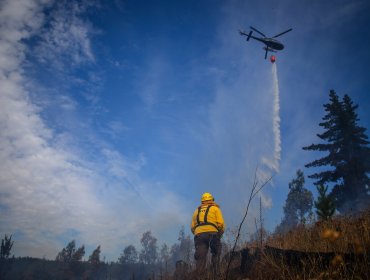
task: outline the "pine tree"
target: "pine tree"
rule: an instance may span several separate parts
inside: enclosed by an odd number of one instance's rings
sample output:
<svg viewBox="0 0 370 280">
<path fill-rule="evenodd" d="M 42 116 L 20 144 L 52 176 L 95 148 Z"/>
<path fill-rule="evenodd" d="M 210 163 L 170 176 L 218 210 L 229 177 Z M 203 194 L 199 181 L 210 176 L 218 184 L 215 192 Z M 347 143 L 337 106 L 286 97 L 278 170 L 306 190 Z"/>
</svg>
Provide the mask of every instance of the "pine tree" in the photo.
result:
<svg viewBox="0 0 370 280">
<path fill-rule="evenodd" d="M 73 253 L 71 261 L 69 265 L 70 269 L 76 277 L 77 276 L 81 276 L 84 271 L 84 267 L 82 263 L 82 260 L 85 254 L 85 248 L 83 244 L 81 247 L 80 247 Z"/>
<path fill-rule="evenodd" d="M 95 279 L 101 279 L 101 277 L 100 277 L 103 271 L 104 266 L 100 259 L 100 254 L 101 252 L 100 245 L 92 252 L 93 253 L 89 256 L 88 261 L 91 265 L 91 268 L 89 272 L 90 276 L 88 279 L 94 280 Z"/>
<path fill-rule="evenodd" d="M 83 272 L 84 268 L 82 264 L 82 257 L 83 259 L 85 253 L 85 249 L 84 245 L 76 249 L 76 244 L 74 240 L 72 240 L 72 241 L 68 243 L 66 247 L 62 249 L 63 250 L 57 254 L 56 261 L 60 263 L 59 264 L 63 271 L 66 278 L 73 277 L 70 275 L 80 276 Z"/>
<path fill-rule="evenodd" d="M 327 194 L 328 187 L 323 185 L 318 185 L 317 188 L 319 195 L 317 200 L 314 204 L 316 209 L 316 213 L 321 220 L 327 220 L 333 215 L 335 211 L 335 207 L 333 202 L 331 198 Z"/>
<path fill-rule="evenodd" d="M 11 262 L 7 262 L 11 253 L 11 250 L 13 246 L 14 242 L 13 240 L 12 242 L 12 235 L 11 235 L 8 237 L 5 233 L 4 240 L 3 238 L 1 242 L 0 259 L 0 279 L 5 279 L 6 274 L 11 270 Z"/>
<path fill-rule="evenodd" d="M 61 252 L 59 252 L 56 258 L 56 261 L 62 262 L 66 263 L 71 261 L 72 259 L 73 253 L 74 255 L 76 248 L 75 250 L 76 245 L 74 240 L 70 241 L 65 248 L 63 248 Z"/>
<path fill-rule="evenodd" d="M 313 203 L 313 196 L 311 191 L 307 190 L 304 186 L 305 181 L 304 174 L 301 170 L 297 170 L 296 177 L 289 184 L 289 192 L 285 203 L 284 210 L 284 216 L 282 221 L 280 225 L 276 228 L 276 232 L 281 233 L 285 232 L 293 228 L 299 224 L 305 222 L 306 215 L 310 213 L 312 209 Z"/>
<path fill-rule="evenodd" d="M 348 95 L 344 96 L 343 101 L 340 101 L 335 91 L 331 90 L 329 94 L 329 103 L 324 105 L 327 114 L 323 117 L 323 122 L 319 124 L 325 131 L 321 134 L 316 134 L 324 143 L 311 145 L 303 148 L 305 150 L 329 152 L 322 158 L 305 165 L 307 168 L 314 167 L 328 167 L 328 169 L 308 176 L 308 177 L 317 180 L 313 183 L 318 186 L 333 182 L 333 188 L 330 194 L 338 210 L 345 213 L 351 210 L 359 210 L 370 203 L 369 187 L 370 183 L 368 175 L 370 171 L 370 151 L 368 138 L 365 133 L 366 129 L 356 124 L 359 120 L 355 111 L 359 106 L 354 104 Z"/>
<path fill-rule="evenodd" d="M 7 259 L 9 258 L 11 252 L 12 246 L 13 248 L 14 241 L 12 241 L 12 236 L 11 234 L 9 238 L 5 233 L 4 239 L 2 239 L 1 244 L 0 256 L 0 260 Z"/>
<path fill-rule="evenodd" d="M 100 265 L 101 261 L 100 260 L 100 252 L 101 254 L 100 244 L 92 253 L 89 257 L 88 262 L 92 264 L 95 268 L 96 265 L 96 267 Z"/>
</svg>

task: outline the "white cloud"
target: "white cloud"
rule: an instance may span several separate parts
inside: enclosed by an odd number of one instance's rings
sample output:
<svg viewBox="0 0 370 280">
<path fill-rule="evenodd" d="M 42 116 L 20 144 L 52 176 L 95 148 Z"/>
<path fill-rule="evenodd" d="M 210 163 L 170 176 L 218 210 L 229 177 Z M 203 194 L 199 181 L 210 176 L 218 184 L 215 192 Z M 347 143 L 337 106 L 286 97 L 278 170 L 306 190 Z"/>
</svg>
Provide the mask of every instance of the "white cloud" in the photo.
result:
<svg viewBox="0 0 370 280">
<path fill-rule="evenodd" d="M 77 66 L 82 63 L 91 62 L 95 60 L 91 47 L 90 38 L 93 32 L 93 31 L 88 22 L 84 21 L 80 16 L 87 10 L 86 2 L 64 1 L 58 1 L 55 8 L 48 19 L 48 25 L 44 26 L 39 35 L 40 37 L 40 41 L 35 51 L 40 61 L 47 63 L 61 69 L 62 68 L 71 65 Z"/>
<path fill-rule="evenodd" d="M 47 3 L 47 1 L 2 1 L 0 4 L 0 38 L 1 42 L 0 51 L 0 63 L 3 74 L 6 74 L 18 70 L 19 62 L 24 56 L 24 46 L 18 43 L 20 40 L 29 38 L 32 34 L 41 24 L 43 17 L 40 7 L 43 4 Z"/>
<path fill-rule="evenodd" d="M 125 244 L 138 242 L 138 234 L 150 229 L 159 233 L 174 225 L 174 221 L 184 221 L 180 200 L 161 185 L 153 185 L 143 181 L 138 174 L 147 161 L 143 155 L 138 155 L 138 160 L 131 161 L 113 149 L 103 148 L 101 162 L 93 163 L 89 162 L 83 147 L 70 146 L 75 137 L 65 132 L 59 135 L 41 119 L 42 108 L 35 106 L 25 86 L 30 82 L 22 69 L 27 48 L 23 40 L 29 38 L 41 30 L 47 44 L 41 47 L 43 57 L 49 59 L 55 58 L 72 49 L 78 49 L 72 60 L 77 64 L 85 60 L 93 60 L 87 31 L 77 17 L 78 13 L 74 9 L 69 17 L 67 12 L 58 10 L 51 24 L 50 34 L 45 33 L 42 10 L 48 3 L 44 1 L 16 0 L 2 2 L 0 17 L 0 35 L 0 61 L 5 62 L 0 64 L 0 159 L 0 205 L 2 209 L 0 217 L 0 233 L 15 233 L 15 254 L 54 258 L 64 239 L 75 238 L 80 243 L 91 246 L 101 245 L 105 255 L 116 257 Z M 72 110 L 76 103 L 62 95 L 63 106 Z M 160 223 L 155 223 L 156 215 L 161 215 Z M 168 208 L 172 209 L 170 216 L 167 212 Z"/>
<path fill-rule="evenodd" d="M 103 149 L 102 153 L 104 156 L 108 166 L 108 171 L 115 177 L 125 179 L 132 181 L 133 178 L 130 178 L 130 175 L 137 174 L 146 162 L 145 156 L 141 154 L 137 161 L 130 161 L 124 158 L 119 152 L 112 150 L 107 149 Z"/>
</svg>

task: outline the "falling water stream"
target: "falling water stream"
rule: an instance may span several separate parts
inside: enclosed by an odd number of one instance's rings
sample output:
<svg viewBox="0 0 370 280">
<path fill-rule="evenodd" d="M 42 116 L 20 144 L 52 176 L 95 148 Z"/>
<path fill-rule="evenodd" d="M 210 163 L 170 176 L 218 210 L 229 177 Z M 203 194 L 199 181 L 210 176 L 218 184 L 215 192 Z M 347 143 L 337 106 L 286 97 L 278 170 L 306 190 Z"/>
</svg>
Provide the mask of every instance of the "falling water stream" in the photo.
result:
<svg viewBox="0 0 370 280">
<path fill-rule="evenodd" d="M 272 63 L 272 67 L 273 89 L 273 93 L 274 97 L 273 104 L 273 123 L 274 145 L 274 167 L 276 172 L 280 171 L 279 170 L 279 165 L 281 157 L 281 143 L 280 122 L 280 115 L 279 86 L 277 70 L 277 65 L 276 63 Z"/>
</svg>

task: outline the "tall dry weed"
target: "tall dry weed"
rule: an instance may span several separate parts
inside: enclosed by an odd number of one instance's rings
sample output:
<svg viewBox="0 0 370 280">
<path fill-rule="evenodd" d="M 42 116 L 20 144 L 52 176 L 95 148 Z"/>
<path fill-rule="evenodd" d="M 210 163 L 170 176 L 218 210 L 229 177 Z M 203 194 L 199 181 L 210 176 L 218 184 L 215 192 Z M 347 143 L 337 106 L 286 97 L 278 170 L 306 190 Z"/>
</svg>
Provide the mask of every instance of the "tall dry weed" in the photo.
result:
<svg viewBox="0 0 370 280">
<path fill-rule="evenodd" d="M 283 235 L 275 235 L 268 238 L 266 242 L 267 245 L 283 249 L 289 249 L 308 252 L 326 252 L 349 253 L 364 253 L 370 251 L 370 209 L 356 215 L 336 217 L 328 221 L 320 221 L 310 225 L 301 225 L 294 229 Z"/>
<path fill-rule="evenodd" d="M 301 225 L 287 233 L 283 235 L 270 236 L 265 243 L 269 246 L 286 250 L 293 250 L 308 253 L 295 265 L 290 265 L 284 260 L 275 258 L 270 255 L 264 254 L 261 259 L 249 273 L 250 279 L 370 279 L 370 209 L 356 215 L 336 217 L 328 221 L 322 221 L 314 223 L 310 225 Z"/>
</svg>

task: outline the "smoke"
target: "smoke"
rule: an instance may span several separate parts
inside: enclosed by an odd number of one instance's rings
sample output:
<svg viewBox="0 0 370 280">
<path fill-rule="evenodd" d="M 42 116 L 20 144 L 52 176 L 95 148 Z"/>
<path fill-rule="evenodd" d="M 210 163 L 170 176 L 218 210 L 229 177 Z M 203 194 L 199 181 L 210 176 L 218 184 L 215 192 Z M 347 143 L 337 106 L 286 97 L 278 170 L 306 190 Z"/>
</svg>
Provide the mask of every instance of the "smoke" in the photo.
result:
<svg viewBox="0 0 370 280">
<path fill-rule="evenodd" d="M 279 172 L 279 164 L 281 157 L 281 143 L 280 122 L 280 112 L 279 91 L 279 86 L 276 63 L 272 63 L 272 67 L 273 87 L 274 100 L 273 103 L 273 122 L 274 144 L 274 168 L 276 172 Z"/>
</svg>

